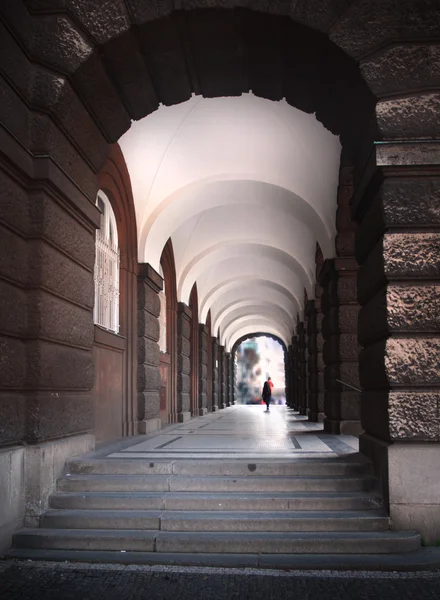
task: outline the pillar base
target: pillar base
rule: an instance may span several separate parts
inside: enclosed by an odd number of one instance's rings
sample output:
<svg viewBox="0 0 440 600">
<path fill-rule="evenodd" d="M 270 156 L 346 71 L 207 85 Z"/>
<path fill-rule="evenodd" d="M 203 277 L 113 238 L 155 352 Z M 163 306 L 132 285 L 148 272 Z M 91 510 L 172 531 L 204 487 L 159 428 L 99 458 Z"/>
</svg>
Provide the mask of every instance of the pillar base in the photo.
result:
<svg viewBox="0 0 440 600">
<path fill-rule="evenodd" d="M 440 443 L 422 443 L 386 442 L 364 433 L 360 437 L 360 452 L 369 458 L 373 463 L 376 474 L 380 481 L 384 497 L 389 503 L 389 507 L 392 529 L 401 530 L 415 530 L 420 532 L 424 545 L 434 545 L 440 543 L 440 496 L 438 490 L 438 482 L 440 478 Z"/>
<path fill-rule="evenodd" d="M 219 409 L 218 405 L 213 405 L 211 410 L 213 411 L 211 412 L 218 412 Z"/>
<path fill-rule="evenodd" d="M 305 407 L 300 407 L 299 410 L 299 414 L 302 416 L 306 416 L 307 414 L 307 408 Z"/>
<path fill-rule="evenodd" d="M 363 429 L 360 421 L 356 420 L 331 420 L 325 417 L 324 422 L 324 432 L 336 435 L 349 435 L 358 436 L 363 433 Z"/>
<path fill-rule="evenodd" d="M 309 411 L 308 418 L 309 422 L 315 422 L 323 423 L 325 418 L 325 413 L 323 412 L 317 412 Z"/>
<path fill-rule="evenodd" d="M 162 425 L 160 418 L 150 418 L 152 419 L 143 420 L 138 422 L 138 434 L 146 434 L 161 429 Z"/>
<path fill-rule="evenodd" d="M 199 408 L 198 412 L 198 416 L 203 416 L 208 413 L 208 409 L 206 407 L 203 407 Z"/>
<path fill-rule="evenodd" d="M 181 423 L 189 421 L 191 418 L 191 412 L 189 411 L 184 411 L 186 412 L 181 412 L 177 414 L 177 419 L 179 423 Z"/>
</svg>

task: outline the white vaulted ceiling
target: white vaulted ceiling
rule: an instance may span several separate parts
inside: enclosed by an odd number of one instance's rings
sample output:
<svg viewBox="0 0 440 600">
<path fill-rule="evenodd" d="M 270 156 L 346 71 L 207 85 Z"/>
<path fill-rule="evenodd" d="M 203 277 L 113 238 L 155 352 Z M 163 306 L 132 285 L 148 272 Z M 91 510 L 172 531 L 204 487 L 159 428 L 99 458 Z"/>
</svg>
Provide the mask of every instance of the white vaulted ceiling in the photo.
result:
<svg viewBox="0 0 440 600">
<path fill-rule="evenodd" d="M 183 104 L 162 108 L 133 125 L 120 141 L 131 179 L 137 219 L 140 261 L 149 263 L 158 272 L 162 250 L 170 236 L 174 247 L 179 301 L 188 303 L 193 283 L 197 284 L 200 320 L 204 323 L 210 309 L 214 333 L 220 328 L 221 342 L 229 350 L 239 337 L 259 331 L 277 335 L 287 344 L 294 331 L 297 313 L 302 314 L 305 289 L 309 298 L 313 298 L 316 242 L 320 245 L 325 258 L 333 256 L 338 172 L 341 147 L 338 138 L 325 129 L 315 118 L 288 105 L 285 101 L 274 102 L 247 94 L 240 97 L 207 99 L 195 96 Z"/>
</svg>

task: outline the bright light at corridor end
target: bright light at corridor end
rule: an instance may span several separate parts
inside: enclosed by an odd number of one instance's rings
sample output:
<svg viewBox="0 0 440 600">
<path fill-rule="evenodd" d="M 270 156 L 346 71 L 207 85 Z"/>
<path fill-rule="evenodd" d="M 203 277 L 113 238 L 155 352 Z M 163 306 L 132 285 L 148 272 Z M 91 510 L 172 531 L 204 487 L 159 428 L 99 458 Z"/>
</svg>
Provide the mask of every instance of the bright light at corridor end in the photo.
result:
<svg viewBox="0 0 440 600">
<path fill-rule="evenodd" d="M 237 339 L 246 334 L 264 331 L 277 336 L 287 344 L 294 333 L 297 314 L 303 315 L 305 290 L 309 298 L 314 298 L 315 254 L 318 242 L 325 258 L 334 256 L 336 197 L 341 146 L 338 139 L 311 115 L 301 112 L 283 101 L 275 102 L 246 94 L 239 97 L 207 99 L 197 96 L 182 104 L 161 108 L 141 121 L 134 123 L 120 141 L 130 175 L 136 211 L 140 262 L 148 262 L 158 272 L 162 250 L 170 237 L 174 250 L 179 301 L 188 303 L 193 283 L 197 284 L 200 320 L 204 323 L 210 310 L 214 332 L 220 328 L 221 342 L 229 351 Z"/>
</svg>

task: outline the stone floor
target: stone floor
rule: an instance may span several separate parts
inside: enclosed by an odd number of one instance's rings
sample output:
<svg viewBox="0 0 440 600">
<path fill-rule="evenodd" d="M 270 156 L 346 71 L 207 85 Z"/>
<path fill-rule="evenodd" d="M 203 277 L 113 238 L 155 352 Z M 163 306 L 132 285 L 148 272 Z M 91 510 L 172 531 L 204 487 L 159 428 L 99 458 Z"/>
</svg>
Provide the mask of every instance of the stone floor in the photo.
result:
<svg viewBox="0 0 440 600">
<path fill-rule="evenodd" d="M 300 571 L 293 572 L 279 571 L 264 571 L 256 569 L 233 569 L 133 566 L 39 563 L 0 562 L 0 600 L 144 600 L 168 599 L 179 600 L 244 600 L 251 599 L 274 600 L 436 600 L 440 597 L 440 571 L 407 573 Z"/>
<path fill-rule="evenodd" d="M 117 451 L 102 451 L 98 454 L 112 458 L 143 458 L 147 460 L 170 459 L 272 459 L 329 458 L 358 452 L 358 439 L 353 436 L 339 436 L 324 434 L 321 423 L 309 423 L 306 418 L 292 411 L 283 405 L 273 405 L 268 413 L 264 405 L 249 406 L 238 405 L 194 419 L 185 423 L 168 427 L 143 439 L 137 438 L 135 444 L 127 440 L 121 444 Z"/>
</svg>

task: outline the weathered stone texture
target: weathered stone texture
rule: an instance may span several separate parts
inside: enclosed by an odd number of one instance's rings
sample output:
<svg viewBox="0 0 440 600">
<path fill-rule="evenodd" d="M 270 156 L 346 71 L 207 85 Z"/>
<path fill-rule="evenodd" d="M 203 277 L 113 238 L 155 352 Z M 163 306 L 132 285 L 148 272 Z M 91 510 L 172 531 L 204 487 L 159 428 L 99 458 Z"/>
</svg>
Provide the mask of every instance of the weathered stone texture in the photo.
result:
<svg viewBox="0 0 440 600">
<path fill-rule="evenodd" d="M 25 234 L 29 231 L 30 221 L 28 197 L 26 190 L 15 181 L 4 171 L 0 168 L 0 187 L 1 191 L 0 214 L 0 221 L 6 225 L 11 226 L 20 233 Z"/>
<path fill-rule="evenodd" d="M 16 388 L 23 384 L 26 373 L 26 350 L 25 345 L 21 340 L 9 337 L 0 336 L 0 380 L 3 388 Z"/>
<path fill-rule="evenodd" d="M 138 359 L 139 363 L 157 367 L 160 362 L 160 352 L 158 343 L 145 337 L 139 337 L 137 346 L 138 350 Z"/>
<path fill-rule="evenodd" d="M 42 290 L 40 291 L 29 291 L 28 296 L 28 313 L 29 317 L 28 332 L 29 336 L 41 337 L 55 341 L 59 341 L 88 348 L 92 347 L 94 336 L 92 311 L 88 310 L 66 301 Z"/>
<path fill-rule="evenodd" d="M 331 30 L 330 38 L 350 55 L 355 56 L 361 56 L 373 50 L 391 38 L 401 37 L 405 39 L 418 39 L 434 38 L 440 36 L 440 26 L 438 18 L 438 4 L 436 0 L 429 0 L 415 4 L 412 0 L 357 0 Z"/>
<path fill-rule="evenodd" d="M 49 392 L 36 392 L 27 398 L 27 409 L 26 413 L 27 427 L 27 439 L 32 442 L 50 439 L 64 436 L 75 433 L 89 431 L 93 428 L 93 404 L 89 395 L 77 395 L 73 393 L 61 392 L 57 393 Z"/>
<path fill-rule="evenodd" d="M 117 37 L 127 30 L 130 24 L 128 15 L 124 7 L 124 3 L 119 0 L 110 0 L 103 3 L 96 0 L 85 3 L 80 0 L 67 0 L 66 7 L 70 12 L 89 34 L 93 36 L 97 43 L 103 43 L 114 37 Z"/>
<path fill-rule="evenodd" d="M 7 278 L 22 284 L 26 282 L 28 270 L 27 259 L 27 248 L 26 241 L 21 237 L 9 229 L 5 228 L 0 223 L 0 275 L 5 275 Z"/>
<path fill-rule="evenodd" d="M 189 339 L 181 335 L 179 336 L 178 337 L 178 341 L 177 345 L 178 351 L 182 356 L 189 357 L 191 353 L 191 343 Z"/>
<path fill-rule="evenodd" d="M 387 288 L 387 318 L 389 330 L 395 331 L 400 330 L 427 331 L 440 331 L 440 285 L 432 283 L 426 283 L 418 285 L 407 285 L 403 284 L 395 285 L 389 285 Z"/>
<path fill-rule="evenodd" d="M 140 412 L 138 413 L 140 420 L 147 420 L 152 418 L 156 418 L 160 413 L 160 394 L 156 391 L 147 391 L 138 393 L 138 407 Z"/>
<path fill-rule="evenodd" d="M 155 366 L 148 365 L 144 364 L 139 364 L 137 380 L 138 380 L 138 392 L 151 391 L 158 391 L 160 387 L 160 374 L 159 369 Z"/>
<path fill-rule="evenodd" d="M 94 368 L 91 352 L 76 348 L 72 348 L 43 341 L 29 341 L 28 345 L 27 364 L 27 382 L 31 388 L 62 389 L 92 390 L 94 381 Z"/>
<path fill-rule="evenodd" d="M 138 295 L 137 300 L 138 304 L 138 308 L 144 309 L 150 313 L 155 317 L 159 317 L 160 313 L 160 300 L 157 292 L 151 288 L 148 284 L 141 280 L 138 285 Z"/>
<path fill-rule="evenodd" d="M 189 375 L 191 371 L 191 365 L 190 358 L 181 354 L 179 354 L 178 359 L 178 372 L 187 375 Z"/>
<path fill-rule="evenodd" d="M 385 366 L 390 384 L 419 385 L 440 384 L 440 364 L 438 358 L 440 354 L 440 338 L 389 338 L 386 343 L 386 347 Z"/>
<path fill-rule="evenodd" d="M 421 386 L 438 385 L 440 381 L 440 367 L 438 359 L 440 344 L 440 338 L 389 338 L 371 345 L 363 349 L 361 353 L 360 372 L 362 387 L 369 389 L 385 389 L 391 386 Z"/>
<path fill-rule="evenodd" d="M 421 179 L 417 178 L 389 178 L 385 180 L 362 221 L 356 237 L 356 255 L 359 261 L 363 261 L 368 254 L 378 241 L 386 230 L 391 231 L 395 228 L 425 227 L 440 223 L 440 179 L 433 177 Z"/>
<path fill-rule="evenodd" d="M 22 440 L 25 435 L 25 397 L 20 393 L 9 391 L 4 392 L 0 392 L 0 444 L 6 444 Z"/>
<path fill-rule="evenodd" d="M 389 427 L 390 438 L 394 440 L 427 440 L 440 441 L 440 392 L 436 391 L 429 392 L 415 391 L 401 391 L 397 392 L 390 392 L 388 399 Z"/>
<path fill-rule="evenodd" d="M 391 138 L 432 137 L 435 138 L 438 134 L 440 122 L 439 118 L 440 110 L 440 95 L 437 93 L 426 94 L 377 102 L 376 111 L 377 123 L 380 131 L 384 137 Z"/>
<path fill-rule="evenodd" d="M 0 331 L 10 334 L 21 336 L 25 334 L 27 326 L 27 299 L 25 290 L 15 286 L 5 281 L 0 280 Z"/>
<path fill-rule="evenodd" d="M 358 282 L 358 292 L 360 301 L 365 303 L 369 297 L 384 285 L 387 280 L 400 279 L 435 278 L 440 277 L 440 235 L 436 233 L 391 233 L 384 235 L 383 239 L 378 242 L 366 261 L 360 268 Z"/>
<path fill-rule="evenodd" d="M 29 284 L 42 286 L 64 297 L 88 308 L 92 308 L 94 303 L 94 289 L 93 274 L 91 270 L 87 270 L 81 267 L 65 254 L 57 250 L 52 246 L 42 241 L 32 240 L 28 242 L 29 248 Z"/>
<path fill-rule="evenodd" d="M 85 227 L 76 219 L 46 194 L 41 192 L 30 194 L 30 215 L 31 221 L 30 232 L 34 235 L 45 238 L 89 269 L 93 270 L 95 259 L 95 231 Z"/>
<path fill-rule="evenodd" d="M 144 336 L 155 342 L 159 342 L 160 330 L 160 326 L 157 317 L 144 310 L 140 310 L 138 313 L 138 336 Z"/>
<path fill-rule="evenodd" d="M 364 78 L 373 92 L 378 96 L 390 94 L 407 93 L 412 90 L 417 91 L 426 87 L 440 86 L 440 44 L 415 44 L 407 43 L 389 47 L 362 61 L 360 67 Z"/>
</svg>

